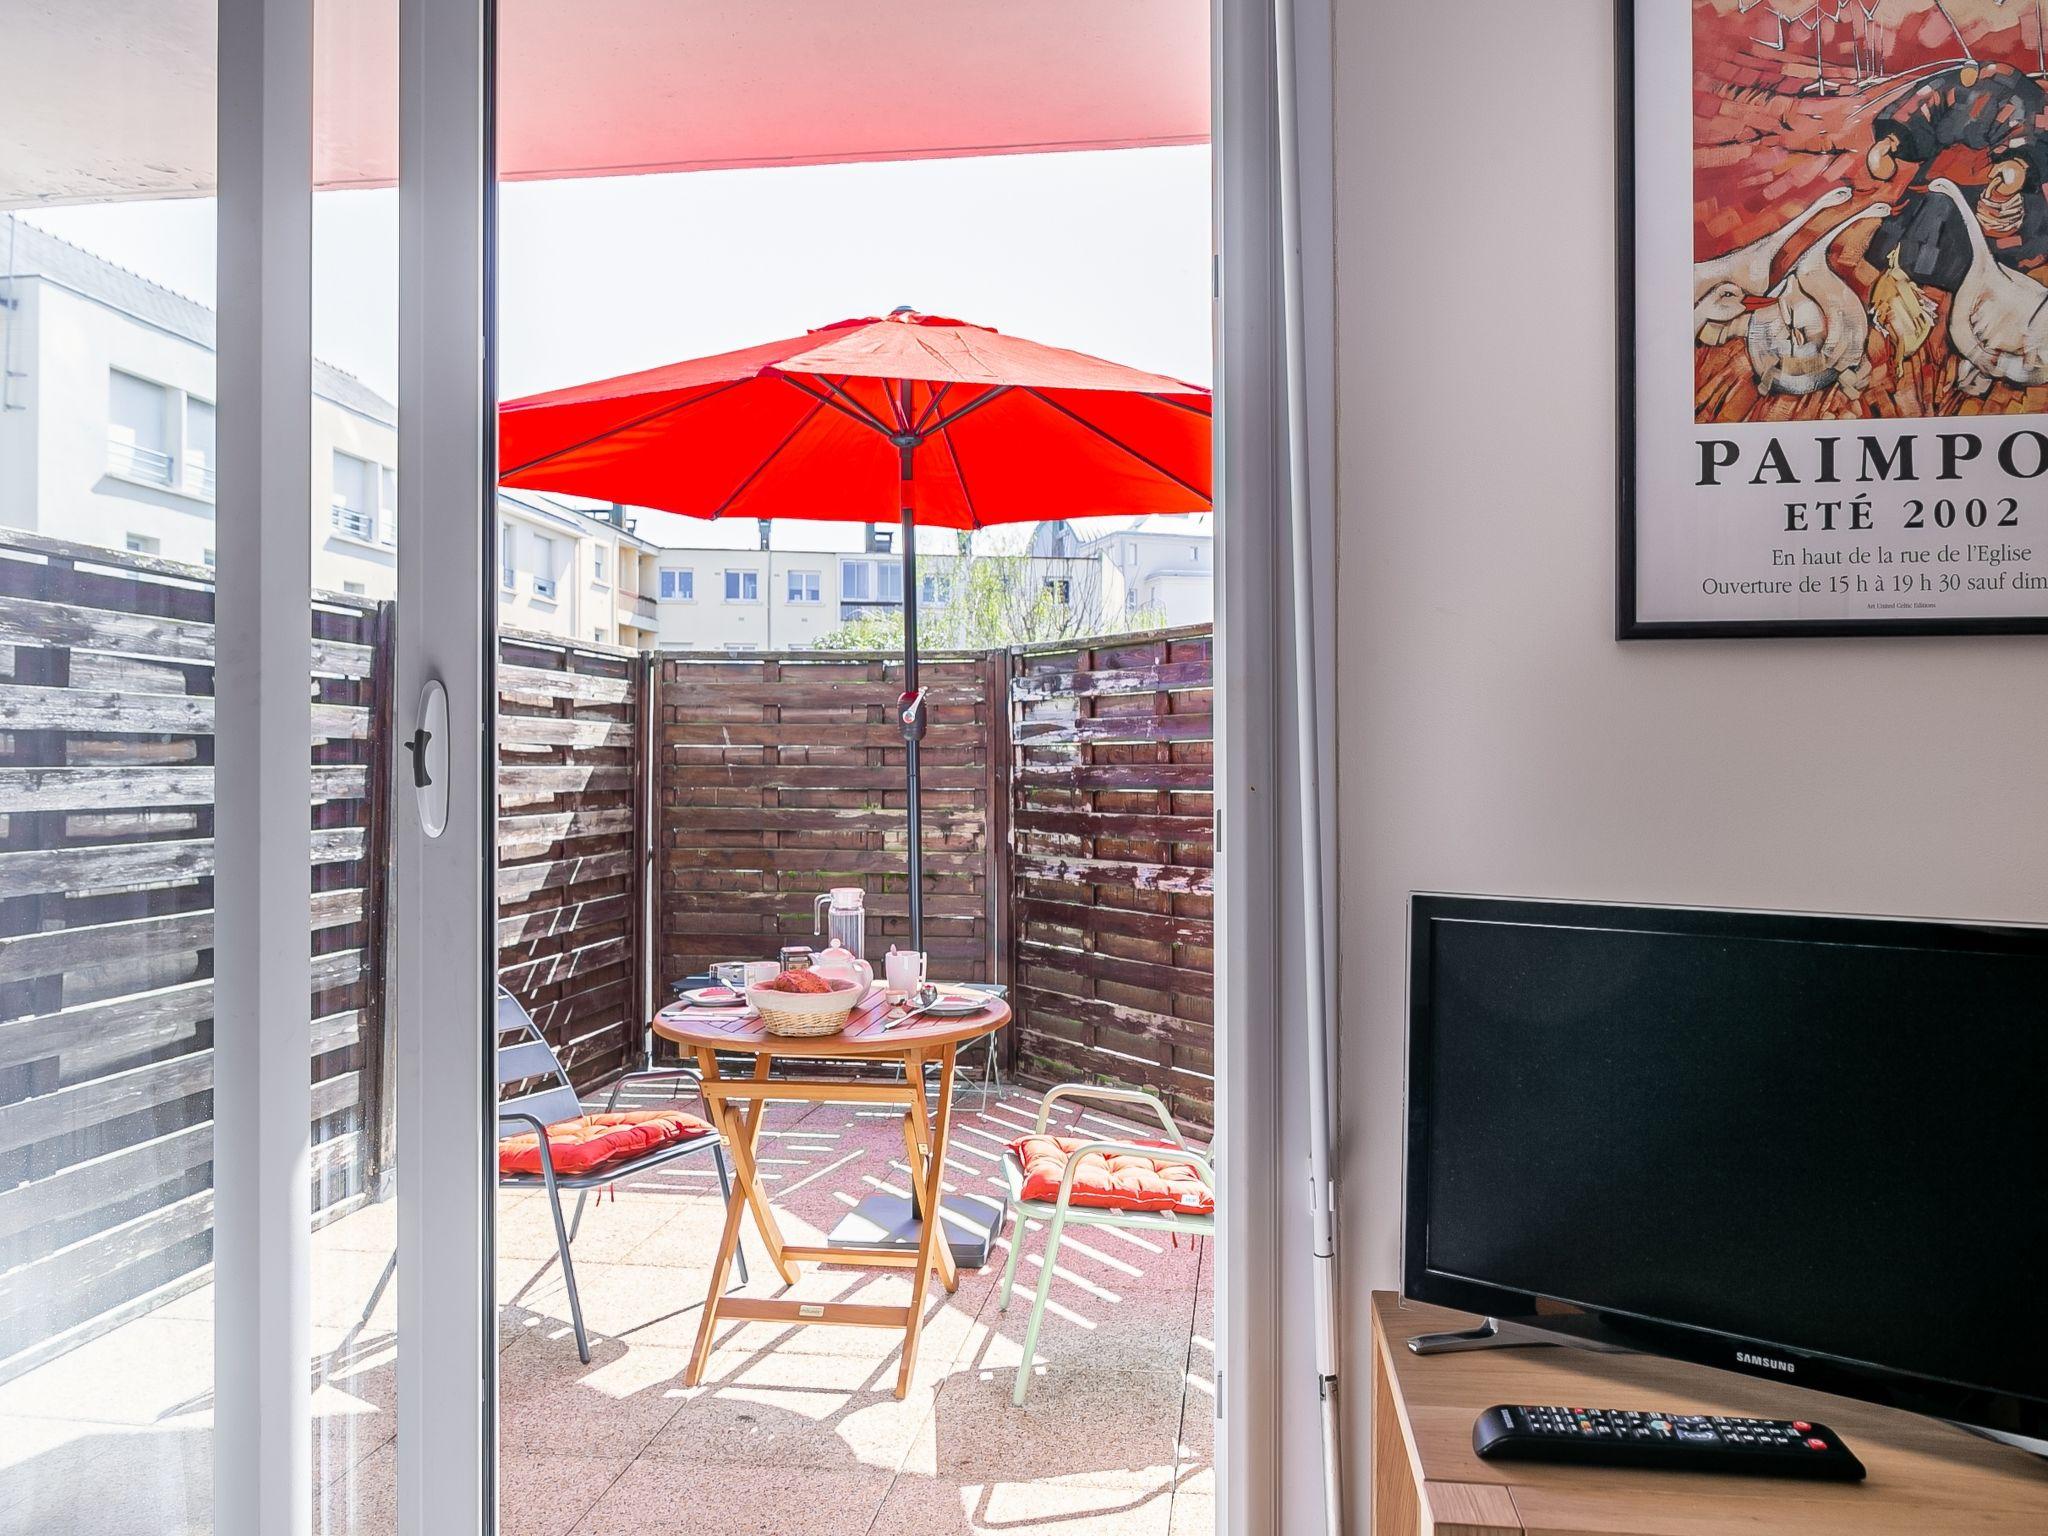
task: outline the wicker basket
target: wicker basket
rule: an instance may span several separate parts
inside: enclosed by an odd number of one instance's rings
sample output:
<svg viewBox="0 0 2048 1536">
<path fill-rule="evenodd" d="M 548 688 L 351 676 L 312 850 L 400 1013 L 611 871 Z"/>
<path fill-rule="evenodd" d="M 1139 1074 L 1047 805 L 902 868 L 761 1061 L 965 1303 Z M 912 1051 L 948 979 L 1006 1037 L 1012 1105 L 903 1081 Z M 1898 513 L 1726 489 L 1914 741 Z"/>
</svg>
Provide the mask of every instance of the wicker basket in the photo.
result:
<svg viewBox="0 0 2048 1536">
<path fill-rule="evenodd" d="M 862 990 L 855 982 L 834 982 L 830 993 L 788 993 L 760 988 L 748 988 L 747 1001 L 760 1014 L 765 1032 L 782 1037 L 816 1037 L 837 1033 L 843 1028 L 862 995 Z"/>
</svg>

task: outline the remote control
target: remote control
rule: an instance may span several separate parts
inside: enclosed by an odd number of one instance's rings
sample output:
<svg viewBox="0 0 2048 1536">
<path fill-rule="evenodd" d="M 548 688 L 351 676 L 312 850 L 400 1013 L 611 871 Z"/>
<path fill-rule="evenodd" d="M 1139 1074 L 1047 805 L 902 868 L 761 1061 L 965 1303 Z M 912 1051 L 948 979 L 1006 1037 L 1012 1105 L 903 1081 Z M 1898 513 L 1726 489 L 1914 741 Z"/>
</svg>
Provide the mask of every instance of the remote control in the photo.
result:
<svg viewBox="0 0 2048 1536">
<path fill-rule="evenodd" d="M 1474 1450 L 1482 1459 L 1514 1459 L 1698 1471 L 1714 1471 L 1854 1482 L 1864 1478 L 1867 1470 L 1830 1429 L 1813 1422 L 1593 1409 L 1561 1406 L 1498 1405 L 1480 1414 L 1473 1431 Z"/>
</svg>

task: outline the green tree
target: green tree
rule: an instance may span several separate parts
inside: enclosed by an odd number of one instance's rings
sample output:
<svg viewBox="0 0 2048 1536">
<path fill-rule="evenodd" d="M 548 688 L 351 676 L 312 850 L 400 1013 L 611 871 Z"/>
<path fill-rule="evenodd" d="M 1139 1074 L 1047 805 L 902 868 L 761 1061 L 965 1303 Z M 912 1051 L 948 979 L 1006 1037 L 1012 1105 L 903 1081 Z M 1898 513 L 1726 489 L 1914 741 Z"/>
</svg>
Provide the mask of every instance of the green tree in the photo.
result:
<svg viewBox="0 0 2048 1536">
<path fill-rule="evenodd" d="M 973 558 L 928 562 L 921 571 L 934 588 L 918 606 L 919 652 L 992 649 L 1014 645 L 1075 640 L 1163 627 L 1164 614 L 1156 608 L 1126 609 L 1103 590 L 1102 564 L 1076 560 L 1049 567 L 1024 556 L 984 555 Z M 820 650 L 901 652 L 904 642 L 904 619 L 900 608 L 868 613 L 822 636 L 815 644 Z"/>
</svg>

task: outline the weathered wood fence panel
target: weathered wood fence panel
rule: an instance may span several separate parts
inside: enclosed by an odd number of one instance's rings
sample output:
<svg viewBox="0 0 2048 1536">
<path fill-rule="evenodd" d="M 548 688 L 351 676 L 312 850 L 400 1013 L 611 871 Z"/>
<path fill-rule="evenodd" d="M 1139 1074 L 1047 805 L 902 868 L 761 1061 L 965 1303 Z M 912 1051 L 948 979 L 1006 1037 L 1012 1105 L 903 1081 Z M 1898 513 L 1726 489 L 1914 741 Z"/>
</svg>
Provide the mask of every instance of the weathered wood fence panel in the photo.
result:
<svg viewBox="0 0 2048 1536">
<path fill-rule="evenodd" d="M 1205 628 L 1014 652 L 1008 698 L 1014 764 L 1011 813 L 1012 951 L 1018 1018 L 1015 1049 L 1019 1070 L 1031 1081 L 1104 1080 L 1154 1088 L 1188 1124 L 1213 1127 L 1213 792 L 1211 632 Z"/>
<path fill-rule="evenodd" d="M 501 982 L 524 1002 L 581 1087 L 601 1082 L 638 1059 L 648 1008 L 643 974 L 646 886 L 639 854 L 645 821 L 645 694 L 649 660 L 635 652 L 507 631 L 500 639 L 498 944 Z"/>
<path fill-rule="evenodd" d="M 739 657 L 721 654 L 660 657 L 656 781 L 659 799 L 656 859 L 661 878 L 659 975 L 662 988 L 719 960 L 772 957 L 783 943 L 812 942 L 815 897 L 834 886 L 859 885 L 867 891 L 869 959 L 877 964 L 892 944 L 908 947 L 904 746 L 896 716 L 902 662 L 868 654 L 800 653 Z M 935 972 L 956 977 L 992 979 L 1000 965 L 1001 843 L 991 836 L 991 807 L 999 797 L 1000 771 L 990 744 L 1005 723 L 1001 658 L 978 655 L 926 657 L 919 680 L 928 693 L 930 724 L 921 757 L 925 863 L 925 941 Z"/>
<path fill-rule="evenodd" d="M 0 532 L 0 999 L 0 1378 L 13 1375 L 153 1305 L 203 1272 L 211 1251 L 214 595 L 209 571 L 13 531 Z M 382 776 L 372 765 L 388 719 L 388 624 L 374 604 L 320 593 L 310 609 L 308 735 L 315 777 L 309 825 L 314 1211 L 330 1217 L 362 1200 L 380 1165 L 376 1137 L 381 1061 L 381 943 L 373 939 L 384 909 Z"/>
</svg>

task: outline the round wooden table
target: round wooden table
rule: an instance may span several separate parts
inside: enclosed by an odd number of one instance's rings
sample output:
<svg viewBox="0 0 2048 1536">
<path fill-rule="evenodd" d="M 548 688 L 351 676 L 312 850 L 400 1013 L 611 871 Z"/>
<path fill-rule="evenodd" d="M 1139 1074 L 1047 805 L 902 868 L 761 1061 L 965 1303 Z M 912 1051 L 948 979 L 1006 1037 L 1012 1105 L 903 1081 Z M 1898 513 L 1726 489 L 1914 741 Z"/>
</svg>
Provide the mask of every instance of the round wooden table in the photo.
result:
<svg viewBox="0 0 2048 1536">
<path fill-rule="evenodd" d="M 685 1385 L 699 1384 L 720 1319 L 901 1329 L 904 1345 L 895 1396 L 905 1398 L 914 1368 L 929 1277 L 934 1269 L 949 1292 L 958 1288 L 957 1268 L 936 1213 L 939 1209 L 958 1048 L 1002 1028 L 1012 1018 L 1008 1004 L 994 997 L 975 1014 L 948 1018 L 920 1015 L 897 1022 L 904 1010 L 884 1004 L 877 995 L 832 1036 L 786 1037 L 768 1034 L 753 1011 L 672 1005 L 654 1017 L 652 1031 L 694 1055 L 710 1117 L 728 1146 L 735 1178 Z M 757 1148 L 769 1099 L 812 1103 L 833 1102 L 901 1104 L 906 1155 L 919 1211 L 925 1215 L 916 1252 L 789 1244 L 782 1236 L 758 1170 Z M 725 1293 L 743 1212 L 750 1209 L 769 1259 L 786 1285 L 796 1282 L 802 1262 L 913 1269 L 912 1295 L 907 1307 L 732 1297 Z M 904 1066 L 902 1083 L 799 1076 L 769 1077 L 776 1058 L 818 1060 L 897 1060 Z M 727 1076 L 717 1059 L 719 1053 L 752 1055 L 751 1076 Z M 923 1069 L 932 1062 L 940 1067 L 936 1117 L 927 1110 Z"/>
</svg>

